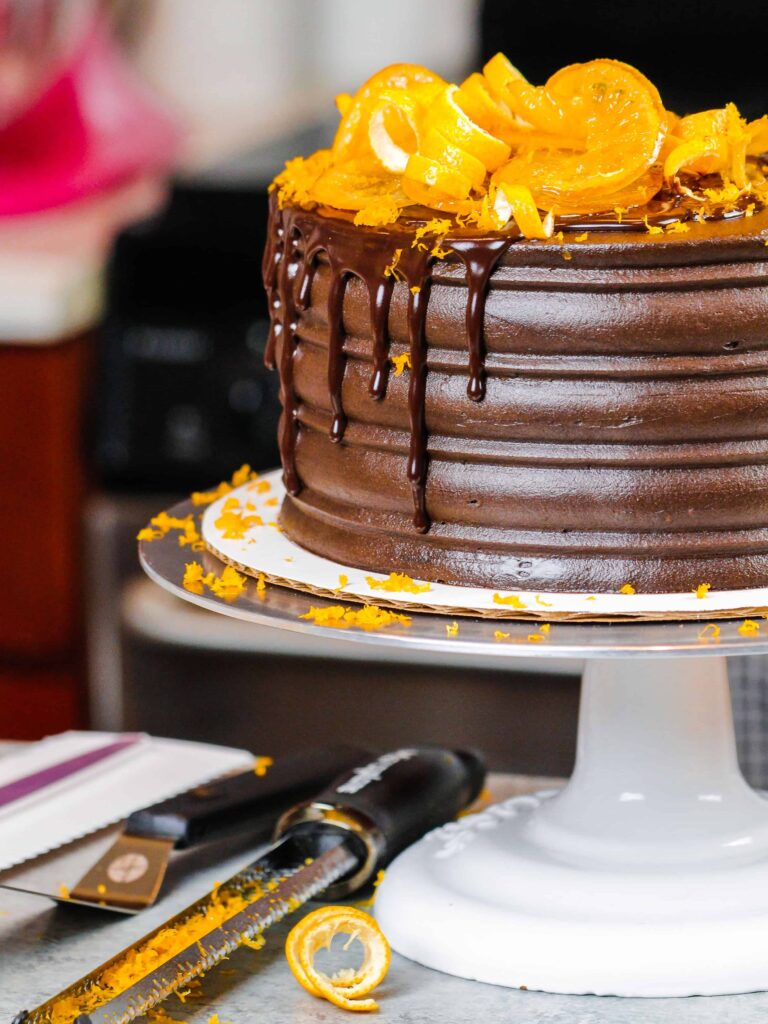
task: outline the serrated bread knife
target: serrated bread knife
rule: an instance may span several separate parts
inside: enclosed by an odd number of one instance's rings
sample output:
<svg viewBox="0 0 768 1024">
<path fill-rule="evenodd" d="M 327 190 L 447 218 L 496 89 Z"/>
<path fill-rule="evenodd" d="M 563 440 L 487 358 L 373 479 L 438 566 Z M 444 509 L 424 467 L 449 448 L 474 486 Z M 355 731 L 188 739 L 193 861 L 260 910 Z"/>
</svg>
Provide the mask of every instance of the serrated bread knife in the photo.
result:
<svg viewBox="0 0 768 1024">
<path fill-rule="evenodd" d="M 278 838 L 267 853 L 203 898 L 36 1009 L 19 1013 L 12 1024 L 127 1024 L 211 969 L 238 947 L 314 897 L 342 898 L 362 887 L 396 855 L 427 832 L 448 821 L 477 797 L 484 783 L 485 767 L 476 754 L 433 748 L 406 748 L 389 753 L 347 772 L 316 799 L 293 808 L 279 821 Z M 163 947 L 165 954 L 151 952 Z"/>
</svg>

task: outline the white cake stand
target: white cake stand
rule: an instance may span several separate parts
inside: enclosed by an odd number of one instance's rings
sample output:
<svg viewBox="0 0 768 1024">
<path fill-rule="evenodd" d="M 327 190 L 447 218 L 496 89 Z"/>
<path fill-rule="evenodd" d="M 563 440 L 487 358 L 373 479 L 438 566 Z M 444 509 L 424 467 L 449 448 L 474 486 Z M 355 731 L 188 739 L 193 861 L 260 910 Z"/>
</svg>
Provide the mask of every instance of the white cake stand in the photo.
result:
<svg viewBox="0 0 768 1024">
<path fill-rule="evenodd" d="M 701 623 L 554 624 L 546 644 L 497 643 L 492 636 L 499 623 L 462 618 L 459 637 L 447 638 L 444 616 L 415 614 L 410 629 L 371 633 L 322 628 L 298 618 L 310 605 L 310 596 L 274 586 L 260 597 L 253 583 L 234 603 L 185 591 L 180 583 L 189 554 L 172 537 L 140 546 L 141 563 L 152 579 L 178 596 L 212 610 L 265 625 L 345 639 L 372 649 L 389 645 L 500 657 L 588 658 L 582 688 L 576 767 L 563 790 L 516 798 L 441 828 L 407 850 L 389 868 L 376 900 L 376 913 L 395 950 L 408 958 L 441 971 L 478 981 L 561 993 L 666 996 L 725 994 L 768 989 L 768 801 L 748 787 L 737 764 L 725 655 L 768 654 L 768 636 L 741 636 L 738 621 L 721 622 L 719 643 L 701 642 Z M 512 641 L 530 633 L 531 623 L 504 623 Z M 202 559 L 218 572 L 223 566 L 207 552 Z M 171 513 L 185 516 L 192 508 L 184 503 Z"/>
</svg>

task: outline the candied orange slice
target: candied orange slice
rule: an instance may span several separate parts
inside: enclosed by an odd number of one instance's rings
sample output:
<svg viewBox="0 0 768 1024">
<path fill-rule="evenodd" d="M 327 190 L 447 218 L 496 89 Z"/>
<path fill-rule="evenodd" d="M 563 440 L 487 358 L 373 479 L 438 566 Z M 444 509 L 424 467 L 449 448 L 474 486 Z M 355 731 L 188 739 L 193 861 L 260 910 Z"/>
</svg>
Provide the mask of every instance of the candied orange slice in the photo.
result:
<svg viewBox="0 0 768 1024">
<path fill-rule="evenodd" d="M 519 185 L 502 185 L 495 192 L 493 204 L 494 213 L 504 225 L 512 218 L 525 238 L 547 239 L 553 234 L 554 218 L 550 216 L 543 222 L 530 191 L 527 187 Z"/>
<path fill-rule="evenodd" d="M 562 131 L 564 118 L 563 112 L 556 101 L 549 93 L 547 87 L 533 87 L 502 53 L 498 53 L 483 67 L 483 74 L 491 90 L 498 99 L 505 101 L 511 111 L 528 124 L 546 133 L 558 133 Z"/>
<path fill-rule="evenodd" d="M 387 974 L 391 959 L 389 943 L 375 920 L 369 915 L 357 908 L 346 906 L 327 906 L 311 912 L 292 929 L 287 938 L 285 950 L 289 965 L 297 981 L 312 995 L 323 998 L 344 1009 L 359 1012 L 370 1012 L 379 1009 L 375 1000 L 365 997 L 378 986 Z M 339 934 L 348 935 L 345 950 L 357 939 L 365 950 L 360 968 L 344 971 L 331 978 L 318 970 L 313 963 L 319 949 L 330 949 L 334 937 Z"/>
<path fill-rule="evenodd" d="M 420 123 L 423 115 L 423 107 L 415 96 L 405 90 L 382 90 L 371 112 L 368 124 L 368 138 L 374 154 L 385 169 L 394 173 L 402 173 L 405 169 L 409 156 L 418 149 Z"/>
<path fill-rule="evenodd" d="M 742 189 L 747 185 L 746 159 L 749 148 L 759 131 L 742 118 L 735 104 L 729 103 L 725 107 L 701 112 L 681 118 L 675 128 L 675 139 L 680 141 L 666 158 L 664 165 L 665 177 L 669 180 L 676 178 L 680 171 L 699 175 L 720 173 Z"/>
<path fill-rule="evenodd" d="M 494 97 L 485 78 L 480 73 L 473 73 L 461 83 L 456 94 L 456 101 L 463 111 L 478 125 L 491 134 L 509 143 L 520 127 L 518 119 L 514 117 L 505 103 Z"/>
<path fill-rule="evenodd" d="M 468 197 L 472 188 L 472 180 L 454 167 L 447 166 L 435 160 L 415 153 L 409 159 L 403 177 L 402 183 L 404 191 L 408 194 L 408 189 L 411 182 L 428 186 L 444 198 L 461 200 Z"/>
<path fill-rule="evenodd" d="M 431 128 L 423 138 L 419 150 L 421 155 L 460 172 L 469 179 L 474 189 L 482 189 L 486 178 L 486 169 L 482 162 L 470 153 L 462 149 L 451 142 L 436 129 Z"/>
<path fill-rule="evenodd" d="M 402 191 L 399 177 L 380 172 L 370 163 L 363 161 L 350 161 L 346 163 L 329 167 L 314 182 L 312 193 L 317 203 L 342 210 L 362 210 L 379 201 L 390 198 L 400 205 L 407 205 L 407 200 Z"/>
<path fill-rule="evenodd" d="M 728 148 L 725 140 L 710 136 L 704 136 L 697 138 L 693 138 L 679 144 L 669 153 L 664 162 L 664 175 L 666 179 L 671 181 L 683 170 L 693 173 L 704 174 L 709 174 L 717 172 L 724 168 L 728 160 Z"/>
<path fill-rule="evenodd" d="M 489 171 L 493 171 L 507 160 L 511 151 L 509 145 L 481 127 L 465 113 L 457 101 L 458 86 L 451 85 L 442 90 L 431 103 L 425 124 L 425 128 L 434 128 L 456 146 L 468 152 L 479 160 Z"/>
<path fill-rule="evenodd" d="M 409 64 L 395 64 L 382 69 L 366 81 L 345 106 L 333 143 L 333 153 L 336 161 L 341 162 L 354 158 L 371 156 L 368 130 L 371 115 L 381 93 L 386 90 L 421 90 L 426 100 L 430 93 L 444 87 L 445 83 L 440 77 L 421 65 Z"/>
<path fill-rule="evenodd" d="M 654 165 L 645 175 L 625 188 L 614 193 L 590 196 L 577 196 L 572 199 L 566 194 L 558 199 L 557 213 L 561 215 L 587 215 L 614 211 L 618 208 L 626 210 L 646 205 L 658 192 L 663 184 L 663 174 L 661 165 Z"/>
<path fill-rule="evenodd" d="M 666 115 L 655 87 L 633 68 L 618 61 L 599 60 L 572 66 L 555 73 L 545 87 L 563 111 L 563 129 L 571 136 L 584 136 L 583 146 L 577 150 L 522 150 L 493 177 L 496 184 L 528 184 L 538 207 L 546 209 L 565 200 L 572 207 L 601 195 L 610 195 L 623 189 L 642 176 L 657 161 L 666 133 Z"/>
</svg>

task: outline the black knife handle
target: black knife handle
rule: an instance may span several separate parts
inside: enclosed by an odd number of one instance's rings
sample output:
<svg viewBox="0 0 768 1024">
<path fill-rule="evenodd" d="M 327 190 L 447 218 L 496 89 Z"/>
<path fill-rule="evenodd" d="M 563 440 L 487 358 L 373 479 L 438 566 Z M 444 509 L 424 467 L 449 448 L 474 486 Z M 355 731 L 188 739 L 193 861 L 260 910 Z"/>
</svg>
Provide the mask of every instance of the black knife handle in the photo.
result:
<svg viewBox="0 0 768 1024">
<path fill-rule="evenodd" d="M 371 760 L 344 774 L 314 800 L 288 812 L 278 825 L 278 835 L 288 831 L 339 828 L 358 833 L 361 841 L 361 866 L 359 871 L 327 891 L 330 898 L 338 898 L 361 887 L 404 849 L 432 829 L 449 821 L 476 799 L 484 784 L 486 773 L 484 762 L 477 753 L 434 748 L 404 748 Z"/>
<path fill-rule="evenodd" d="M 270 834 L 278 817 L 295 803 L 316 793 L 342 772 L 372 755 L 368 752 L 351 746 L 339 746 L 332 748 L 314 749 L 280 758 L 261 776 L 250 770 L 199 786 L 187 792 L 131 814 L 126 822 L 125 831 L 133 836 L 173 839 L 175 849 L 187 848 L 237 831 L 266 837 Z"/>
</svg>

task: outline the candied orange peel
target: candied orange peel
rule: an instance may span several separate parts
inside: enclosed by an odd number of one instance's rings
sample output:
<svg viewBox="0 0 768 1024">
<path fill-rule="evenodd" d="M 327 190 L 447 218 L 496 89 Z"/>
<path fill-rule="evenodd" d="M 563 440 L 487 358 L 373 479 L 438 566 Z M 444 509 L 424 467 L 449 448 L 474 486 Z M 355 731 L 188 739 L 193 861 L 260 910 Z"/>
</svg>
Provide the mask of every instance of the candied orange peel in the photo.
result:
<svg viewBox="0 0 768 1024">
<path fill-rule="evenodd" d="M 286 941 L 285 952 L 292 973 L 305 990 L 316 997 L 325 999 L 338 1007 L 355 1012 L 370 1012 L 378 1009 L 377 1003 L 368 995 L 384 980 L 390 966 L 391 954 L 389 943 L 375 920 L 361 909 L 349 906 L 325 906 L 309 913 L 290 931 Z M 358 940 L 364 949 L 362 965 L 358 968 L 343 969 L 331 977 L 316 969 L 314 962 L 317 951 L 330 948 L 336 935 L 346 935 L 348 939 L 343 948 L 347 950 L 353 941 Z"/>
<path fill-rule="evenodd" d="M 666 109 L 655 85 L 637 69 L 621 61 L 602 59 L 569 65 L 555 72 L 544 85 L 533 85 L 501 52 L 459 84 L 448 82 L 421 64 L 394 64 L 374 74 L 355 94 L 336 97 L 341 119 L 331 148 L 289 162 L 273 184 L 280 204 L 350 212 L 356 225 L 375 228 L 392 224 L 409 208 L 418 218 L 423 207 L 452 217 L 459 226 L 475 226 L 483 231 L 502 231 L 511 225 L 525 238 L 546 239 L 553 234 L 554 216 L 613 213 L 619 221 L 631 209 L 645 206 L 660 193 L 685 196 L 701 203 L 701 218 L 736 209 L 746 210 L 745 197 L 768 203 L 768 180 L 759 158 L 768 152 L 768 115 L 748 122 L 734 105 L 679 117 Z"/>
</svg>

